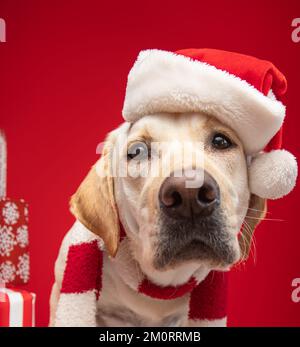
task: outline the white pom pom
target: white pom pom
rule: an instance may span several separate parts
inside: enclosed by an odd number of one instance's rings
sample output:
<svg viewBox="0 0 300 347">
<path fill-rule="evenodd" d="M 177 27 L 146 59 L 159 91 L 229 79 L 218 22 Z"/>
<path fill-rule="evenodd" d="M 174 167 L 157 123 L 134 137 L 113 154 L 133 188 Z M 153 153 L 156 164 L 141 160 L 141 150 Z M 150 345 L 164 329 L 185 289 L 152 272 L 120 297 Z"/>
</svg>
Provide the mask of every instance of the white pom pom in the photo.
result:
<svg viewBox="0 0 300 347">
<path fill-rule="evenodd" d="M 286 195 L 294 188 L 296 181 L 298 171 L 296 159 L 291 153 L 285 150 L 274 150 L 270 152 L 263 152 L 257 155 L 252 161 L 249 170 L 249 183 L 251 192 L 263 198 L 272 199 L 277 199 Z"/>
</svg>

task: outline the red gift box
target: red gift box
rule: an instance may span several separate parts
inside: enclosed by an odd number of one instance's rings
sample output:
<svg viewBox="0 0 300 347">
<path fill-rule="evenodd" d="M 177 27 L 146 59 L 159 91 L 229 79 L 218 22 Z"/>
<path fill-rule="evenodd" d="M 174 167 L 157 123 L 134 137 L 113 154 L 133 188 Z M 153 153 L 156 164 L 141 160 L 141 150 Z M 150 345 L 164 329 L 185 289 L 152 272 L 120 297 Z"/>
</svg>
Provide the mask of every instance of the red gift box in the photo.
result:
<svg viewBox="0 0 300 347">
<path fill-rule="evenodd" d="M 0 283 L 17 285 L 27 283 L 29 279 L 29 252 L 28 229 L 28 204 L 23 200 L 11 199 L 6 197 L 6 143 L 4 135 L 0 130 Z"/>
<path fill-rule="evenodd" d="M 22 290 L 4 288 L 0 288 L 0 327 L 33 327 L 35 324 L 35 294 Z"/>
</svg>

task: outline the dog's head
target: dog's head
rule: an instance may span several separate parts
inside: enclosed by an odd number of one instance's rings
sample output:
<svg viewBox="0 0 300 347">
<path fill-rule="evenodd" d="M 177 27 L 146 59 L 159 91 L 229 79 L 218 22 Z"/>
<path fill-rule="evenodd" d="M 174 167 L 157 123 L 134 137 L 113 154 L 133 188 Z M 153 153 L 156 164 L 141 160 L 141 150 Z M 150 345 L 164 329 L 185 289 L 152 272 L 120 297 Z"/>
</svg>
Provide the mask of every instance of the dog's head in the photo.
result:
<svg viewBox="0 0 300 347">
<path fill-rule="evenodd" d="M 253 230 L 265 213 L 265 201 L 249 193 L 247 160 L 242 143 L 234 131 L 209 115 L 198 113 L 173 115 L 163 114 L 145 116 L 133 124 L 125 123 L 108 136 L 101 159 L 91 170 L 71 200 L 71 208 L 76 217 L 92 231 L 101 236 L 110 255 L 114 256 L 117 251 L 119 239 L 119 218 L 124 226 L 130 240 L 133 254 L 144 270 L 162 271 L 173 269 L 184 264 L 206 265 L 209 269 L 226 269 L 240 259 L 247 257 L 250 247 Z"/>
</svg>

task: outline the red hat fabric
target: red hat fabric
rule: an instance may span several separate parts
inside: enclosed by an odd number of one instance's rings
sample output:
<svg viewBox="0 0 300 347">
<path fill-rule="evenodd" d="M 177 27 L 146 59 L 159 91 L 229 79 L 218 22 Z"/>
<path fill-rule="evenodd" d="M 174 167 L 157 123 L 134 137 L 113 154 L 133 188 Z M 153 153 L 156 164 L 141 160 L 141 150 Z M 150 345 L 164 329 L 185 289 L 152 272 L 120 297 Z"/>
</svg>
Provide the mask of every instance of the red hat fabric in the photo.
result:
<svg viewBox="0 0 300 347">
<path fill-rule="evenodd" d="M 224 51 L 222 50 L 210 49 L 204 48 L 206 49 L 187 49 L 179 50 L 175 53 L 183 55 L 202 62 L 212 65 L 221 70 L 226 71 L 246 81 L 251 85 L 267 96 L 271 88 L 276 97 L 280 97 L 286 93 L 287 87 L 287 82 L 285 76 L 269 61 L 259 59 L 251 56 L 233 52 Z"/>
</svg>

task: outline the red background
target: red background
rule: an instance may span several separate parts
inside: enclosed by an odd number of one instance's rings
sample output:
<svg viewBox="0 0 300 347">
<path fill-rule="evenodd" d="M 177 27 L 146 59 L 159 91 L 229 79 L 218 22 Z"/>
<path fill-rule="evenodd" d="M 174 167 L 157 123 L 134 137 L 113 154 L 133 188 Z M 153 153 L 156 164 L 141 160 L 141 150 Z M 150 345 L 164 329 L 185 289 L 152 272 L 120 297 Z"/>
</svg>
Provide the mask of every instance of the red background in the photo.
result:
<svg viewBox="0 0 300 347">
<path fill-rule="evenodd" d="M 0 16 L 7 21 L 7 43 L 0 43 L 0 127 L 5 130 L 8 140 L 8 196 L 13 197 L 24 197 L 30 204 L 31 282 L 26 288 L 37 293 L 37 325 L 48 324 L 48 300 L 53 278 L 53 265 L 63 236 L 74 221 L 68 209 L 68 201 L 90 166 L 98 159 L 95 150 L 98 142 L 103 140 L 105 134 L 122 122 L 121 113 L 127 74 L 139 50 L 147 48 L 159 48 L 167 50 L 194 47 L 209 47 L 236 51 L 271 60 L 286 74 L 289 84 L 287 100 L 288 116 L 285 128 L 285 147 L 299 157 L 300 151 L 298 144 L 299 118 L 300 44 L 291 41 L 292 19 L 300 16 L 300 4 L 299 0 L 282 2 L 272 1 L 108 1 L 28 1 L 0 0 Z M 299 187 L 283 200 L 270 203 L 268 218 L 280 219 L 284 221 L 265 221 L 256 232 L 256 263 L 252 256 L 245 266 L 241 266 L 232 273 L 229 298 L 229 324 L 234 326 L 291 325 L 300 325 L 300 305 L 291 301 L 291 279 L 300 276 L 300 236 L 298 222 Z"/>
</svg>

